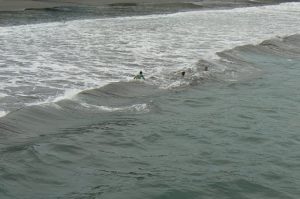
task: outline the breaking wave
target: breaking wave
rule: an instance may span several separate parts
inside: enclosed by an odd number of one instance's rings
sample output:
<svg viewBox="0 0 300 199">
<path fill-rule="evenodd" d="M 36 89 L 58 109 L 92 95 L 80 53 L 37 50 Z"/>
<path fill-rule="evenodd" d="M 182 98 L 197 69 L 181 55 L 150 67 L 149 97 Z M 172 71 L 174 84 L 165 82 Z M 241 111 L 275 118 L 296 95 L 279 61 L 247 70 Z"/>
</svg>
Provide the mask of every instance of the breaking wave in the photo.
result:
<svg viewBox="0 0 300 199">
<path fill-rule="evenodd" d="M 74 120 L 81 120 L 83 122 L 97 116 L 114 113 L 123 114 L 136 114 L 147 113 L 155 110 L 155 106 L 152 104 L 152 100 L 155 96 L 183 88 L 188 89 L 189 87 L 210 81 L 228 82 L 237 81 L 244 81 L 249 79 L 258 78 L 262 72 L 259 66 L 255 65 L 254 59 L 251 63 L 251 57 L 252 53 L 264 55 L 280 56 L 290 58 L 298 57 L 300 50 L 300 35 L 294 35 L 287 37 L 279 37 L 269 40 L 264 41 L 258 45 L 247 45 L 217 53 L 220 59 L 211 61 L 201 60 L 192 68 L 186 69 L 186 75 L 182 77 L 180 71 L 170 74 L 168 81 L 174 81 L 168 88 L 161 88 L 155 84 L 151 84 L 151 79 L 148 81 L 123 81 L 109 84 L 99 88 L 91 89 L 80 92 L 67 99 L 63 97 L 52 102 L 46 103 L 42 103 L 21 108 L 9 113 L 0 119 L 0 128 L 2 133 L 7 133 L 12 132 L 16 133 L 27 132 L 33 132 L 46 134 L 49 131 L 54 131 L 53 128 L 62 128 L 63 126 L 74 125 Z M 225 70 L 218 70 L 223 67 Z M 208 71 L 204 70 L 207 66 Z"/>
</svg>

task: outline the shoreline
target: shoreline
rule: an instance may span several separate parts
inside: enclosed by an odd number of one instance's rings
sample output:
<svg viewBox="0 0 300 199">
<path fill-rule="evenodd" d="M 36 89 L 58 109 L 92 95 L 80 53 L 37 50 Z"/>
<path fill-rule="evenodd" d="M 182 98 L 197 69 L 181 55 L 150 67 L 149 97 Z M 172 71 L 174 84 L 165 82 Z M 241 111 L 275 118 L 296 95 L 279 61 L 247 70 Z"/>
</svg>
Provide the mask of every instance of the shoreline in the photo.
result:
<svg viewBox="0 0 300 199">
<path fill-rule="evenodd" d="M 33 8 L 34 9 L 39 9 L 55 7 L 60 6 L 64 6 L 68 4 L 62 3 L 58 3 L 42 1 L 26 0 L 0 0 L 0 6 L 1 4 L 0 11 L 1 12 L 6 12 L 19 11 L 23 11 L 27 9 Z"/>
<path fill-rule="evenodd" d="M 228 0 L 224 1 L 220 0 L 184 0 L 186 1 L 178 0 L 129 0 L 131 1 L 125 0 L 86 0 L 83 2 L 80 0 L 60 0 L 62 1 L 56 0 L 52 1 L 48 0 L 0 0 L 0 12 L 23 11 L 29 9 L 42 9 L 58 7 L 71 6 L 103 6 L 108 5 L 115 6 L 113 5 L 122 6 L 134 6 L 148 4 L 174 4 L 179 3 L 183 5 L 186 3 L 194 3 L 200 6 L 205 9 L 220 8 L 227 8 L 244 7 L 266 5 L 277 4 L 287 2 L 299 2 L 299 0 L 294 1 L 274 0 L 259 0 L 255 1 L 251 0 Z"/>
</svg>

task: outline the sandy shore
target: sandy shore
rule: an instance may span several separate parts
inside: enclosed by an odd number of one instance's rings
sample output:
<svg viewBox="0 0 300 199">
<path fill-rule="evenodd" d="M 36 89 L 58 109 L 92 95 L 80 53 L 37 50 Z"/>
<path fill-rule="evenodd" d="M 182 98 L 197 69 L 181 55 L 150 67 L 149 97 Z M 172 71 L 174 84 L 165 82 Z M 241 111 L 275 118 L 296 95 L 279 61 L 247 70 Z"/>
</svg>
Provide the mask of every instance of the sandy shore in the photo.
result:
<svg viewBox="0 0 300 199">
<path fill-rule="evenodd" d="M 59 6 L 64 5 L 63 3 L 46 2 L 30 0 L 0 0 L 0 11 L 8 11 L 23 10 L 26 8 L 43 8 Z"/>
<path fill-rule="evenodd" d="M 81 5 L 94 6 L 107 4 L 120 3 L 148 3 L 169 2 L 184 2 L 181 0 L 129 0 L 131 1 L 125 0 L 73 0 L 0 0 L 0 11 L 10 11 L 23 10 L 27 8 L 45 8 L 61 6 L 74 6 Z M 197 2 L 197 0 L 192 0 L 192 2 Z"/>
<path fill-rule="evenodd" d="M 27 8 L 46 8 L 62 6 L 78 6 L 82 5 L 93 6 L 97 6 L 106 4 L 123 3 L 136 3 L 140 4 L 149 3 L 164 3 L 193 2 L 197 2 L 201 4 L 205 7 L 213 7 L 217 5 L 232 7 L 245 6 L 251 5 L 259 3 L 260 4 L 270 4 L 284 2 L 288 2 L 283 0 L 260 0 L 255 1 L 247 0 L 0 0 L 0 11 L 10 11 L 23 10 Z"/>
</svg>

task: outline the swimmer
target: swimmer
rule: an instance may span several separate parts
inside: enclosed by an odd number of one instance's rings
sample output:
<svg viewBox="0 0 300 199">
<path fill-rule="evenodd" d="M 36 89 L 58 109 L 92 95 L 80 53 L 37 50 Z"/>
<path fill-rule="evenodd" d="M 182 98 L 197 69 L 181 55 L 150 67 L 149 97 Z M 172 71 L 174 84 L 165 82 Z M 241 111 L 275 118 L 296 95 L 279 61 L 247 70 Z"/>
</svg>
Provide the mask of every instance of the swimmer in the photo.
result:
<svg viewBox="0 0 300 199">
<path fill-rule="evenodd" d="M 145 80 L 144 75 L 143 77 L 143 72 L 141 70 L 140 73 L 133 78 L 136 79 L 141 79 Z"/>
</svg>

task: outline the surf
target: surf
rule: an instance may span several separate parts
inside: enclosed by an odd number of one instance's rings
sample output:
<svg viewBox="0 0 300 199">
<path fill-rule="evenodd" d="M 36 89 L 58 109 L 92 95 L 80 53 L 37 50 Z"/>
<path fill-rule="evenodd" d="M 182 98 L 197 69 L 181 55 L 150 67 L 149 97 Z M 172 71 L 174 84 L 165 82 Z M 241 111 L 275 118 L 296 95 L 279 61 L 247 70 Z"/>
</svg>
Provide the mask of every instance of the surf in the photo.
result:
<svg viewBox="0 0 300 199">
<path fill-rule="evenodd" d="M 161 88 L 171 88 L 185 84 L 178 78 L 178 72 L 183 70 L 192 72 L 186 76 L 198 79 L 209 79 L 225 70 L 229 71 L 224 64 L 213 64 L 208 73 L 203 72 L 199 65 L 203 65 L 218 62 L 219 57 L 217 53 L 242 45 L 251 44 L 257 44 L 267 39 L 299 33 L 299 23 L 295 19 L 299 17 L 299 3 L 286 3 L 281 5 L 246 8 L 238 8 L 230 10 L 216 10 L 187 12 L 164 15 L 156 15 L 68 21 L 64 23 L 59 22 L 6 27 L 1 27 L 0 32 L 2 79 L 2 83 L 0 87 L 0 103 L 1 111 L 6 113 L 30 105 L 53 101 L 62 97 L 67 97 L 69 92 L 75 90 L 79 92 L 88 89 L 101 87 L 113 82 L 130 81 L 138 71 L 143 70 L 148 82 Z M 227 78 L 234 80 L 235 73 Z M 29 45 L 30 41 L 35 45 Z"/>
</svg>

